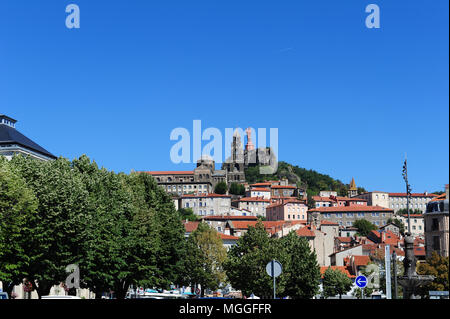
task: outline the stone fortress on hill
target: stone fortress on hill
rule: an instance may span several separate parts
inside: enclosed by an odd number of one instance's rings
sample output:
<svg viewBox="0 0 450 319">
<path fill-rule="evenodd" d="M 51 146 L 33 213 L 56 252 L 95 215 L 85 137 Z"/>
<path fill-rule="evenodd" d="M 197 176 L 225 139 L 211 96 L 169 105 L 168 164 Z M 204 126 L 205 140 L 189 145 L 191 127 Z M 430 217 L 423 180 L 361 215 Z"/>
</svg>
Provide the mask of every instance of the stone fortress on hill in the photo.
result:
<svg viewBox="0 0 450 319">
<path fill-rule="evenodd" d="M 209 155 L 202 155 L 196 164 L 196 168 L 191 171 L 152 171 L 146 172 L 154 177 L 160 186 L 161 186 L 169 193 L 180 196 L 187 194 L 206 194 L 213 193 L 215 186 L 221 182 L 226 182 L 229 187 L 233 183 L 246 183 L 245 174 L 245 169 L 254 166 L 268 166 L 273 163 L 276 163 L 276 158 L 271 148 L 255 148 L 251 136 L 251 129 L 246 129 L 247 142 L 244 149 L 238 129 L 234 131 L 231 147 L 231 154 L 222 165 L 222 169 L 218 170 L 215 167 L 215 162 Z"/>
</svg>

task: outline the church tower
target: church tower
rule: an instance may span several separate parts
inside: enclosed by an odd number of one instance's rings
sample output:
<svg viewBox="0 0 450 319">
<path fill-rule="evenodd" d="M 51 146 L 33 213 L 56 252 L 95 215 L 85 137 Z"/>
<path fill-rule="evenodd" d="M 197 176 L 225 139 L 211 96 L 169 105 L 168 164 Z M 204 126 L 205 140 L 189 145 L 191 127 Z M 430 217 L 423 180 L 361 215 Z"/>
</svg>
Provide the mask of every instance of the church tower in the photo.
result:
<svg viewBox="0 0 450 319">
<path fill-rule="evenodd" d="M 241 183 L 245 181 L 245 172 L 244 151 L 243 146 L 241 141 L 241 137 L 237 129 L 236 129 L 233 135 L 233 139 L 231 147 L 231 156 L 226 161 L 223 166 L 227 173 L 227 180 L 229 184 L 233 182 Z"/>
<path fill-rule="evenodd" d="M 348 192 L 348 197 L 350 197 L 350 198 L 358 195 L 358 192 L 354 178 L 352 178 Z"/>
</svg>

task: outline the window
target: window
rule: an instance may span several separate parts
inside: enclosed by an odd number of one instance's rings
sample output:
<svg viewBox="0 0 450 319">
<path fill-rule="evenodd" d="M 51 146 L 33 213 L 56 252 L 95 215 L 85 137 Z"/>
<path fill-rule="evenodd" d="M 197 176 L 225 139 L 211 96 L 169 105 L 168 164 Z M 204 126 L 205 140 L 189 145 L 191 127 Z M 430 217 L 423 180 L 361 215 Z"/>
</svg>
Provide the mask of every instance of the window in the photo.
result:
<svg viewBox="0 0 450 319">
<path fill-rule="evenodd" d="M 439 220 L 437 218 L 433 218 L 432 221 L 432 231 L 438 231 L 439 229 Z"/>
<path fill-rule="evenodd" d="M 440 237 L 438 236 L 433 236 L 433 250 L 440 250 Z"/>
</svg>

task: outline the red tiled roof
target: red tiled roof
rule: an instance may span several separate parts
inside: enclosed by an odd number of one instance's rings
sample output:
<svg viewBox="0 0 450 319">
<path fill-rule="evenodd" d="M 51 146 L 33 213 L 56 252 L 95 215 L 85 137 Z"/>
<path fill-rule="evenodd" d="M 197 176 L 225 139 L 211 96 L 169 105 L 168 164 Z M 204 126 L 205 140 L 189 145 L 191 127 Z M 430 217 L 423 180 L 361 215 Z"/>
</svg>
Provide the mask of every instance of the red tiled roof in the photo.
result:
<svg viewBox="0 0 450 319">
<path fill-rule="evenodd" d="M 397 245 L 400 240 L 400 238 L 391 231 L 381 231 L 373 230 L 369 233 L 375 236 L 380 242 L 381 243 L 392 245 Z M 382 239 L 384 236 L 384 240 L 382 240 Z M 383 235 L 383 237 L 382 238 L 382 233 Z"/>
<path fill-rule="evenodd" d="M 190 221 L 186 222 L 183 222 L 185 229 L 186 232 L 191 233 L 197 229 L 198 228 L 199 222 L 195 221 L 196 222 Z"/>
<path fill-rule="evenodd" d="M 240 238 L 238 237 L 229 235 L 221 233 L 219 233 L 219 237 L 220 236 L 222 240 L 237 240 Z"/>
<path fill-rule="evenodd" d="M 305 227 L 298 229 L 296 232 L 299 237 L 315 237 L 315 236 L 314 232 L 307 227 Z"/>
<path fill-rule="evenodd" d="M 267 199 L 262 198 L 264 197 L 245 197 L 240 199 L 239 198 L 238 202 L 253 202 L 251 201 L 260 202 L 271 202 L 271 200 Z"/>
<path fill-rule="evenodd" d="M 355 278 L 356 276 L 350 274 L 346 267 L 342 266 L 322 266 L 324 267 L 320 267 L 320 271 L 322 276 L 322 278 L 328 268 L 330 268 L 334 270 L 338 270 L 347 275 L 347 277 L 351 278 Z"/>
<path fill-rule="evenodd" d="M 355 267 L 356 266 L 366 266 L 370 261 L 370 257 L 368 256 L 362 256 L 354 255 L 353 258 Z"/>
<path fill-rule="evenodd" d="M 425 247 L 423 247 L 415 246 L 414 249 L 414 255 L 417 256 L 425 256 L 426 254 Z"/>
<path fill-rule="evenodd" d="M 231 195 L 218 194 L 212 193 L 208 193 L 210 194 L 185 194 L 181 196 L 182 200 L 184 198 L 215 198 L 219 197 L 224 198 L 231 198 Z"/>
<path fill-rule="evenodd" d="M 425 242 L 423 238 L 417 237 L 414 239 L 414 245 L 424 244 Z"/>
<path fill-rule="evenodd" d="M 379 206 L 367 206 L 358 205 L 354 206 L 347 206 L 327 207 L 323 207 L 311 209 L 310 212 L 393 212 L 393 210 Z"/>
<path fill-rule="evenodd" d="M 194 173 L 194 171 L 149 171 L 145 172 L 140 172 L 142 173 L 146 173 L 152 175 L 193 175 Z"/>
<path fill-rule="evenodd" d="M 446 193 L 444 193 L 442 194 L 437 196 L 431 200 L 432 202 L 444 200 L 446 199 Z"/>
<path fill-rule="evenodd" d="M 367 202 L 367 200 L 359 198 L 355 198 L 341 197 L 337 197 L 338 200 L 343 201 L 354 201 Z"/>
<path fill-rule="evenodd" d="M 292 203 L 301 204 L 305 206 L 304 202 L 296 199 L 289 199 L 283 202 L 277 202 L 273 203 L 270 205 L 266 207 L 266 209 L 275 208 L 273 207 L 283 206 Z"/>
<path fill-rule="evenodd" d="M 251 184 L 250 187 L 265 186 L 270 186 L 273 184 L 269 182 L 265 182 L 263 183 L 259 183 Z"/>
<path fill-rule="evenodd" d="M 270 186 L 274 189 L 284 189 L 282 188 L 291 189 L 296 189 L 296 187 L 294 186 L 289 186 L 275 185 Z"/>
<path fill-rule="evenodd" d="M 270 192 L 270 189 L 264 188 L 253 188 L 249 191 L 257 191 L 266 192 Z"/>
<path fill-rule="evenodd" d="M 312 199 L 316 202 L 332 202 L 335 201 L 329 198 L 329 197 L 313 196 L 312 195 Z"/>
<path fill-rule="evenodd" d="M 256 216 L 232 216 L 217 215 L 213 216 L 205 216 L 201 218 L 204 220 L 255 220 L 256 222 L 257 218 Z"/>
<path fill-rule="evenodd" d="M 421 193 L 413 193 L 409 196 L 414 197 L 434 197 L 438 196 L 436 194 L 432 194 L 428 193 L 429 194 Z M 405 197 L 408 195 L 405 193 L 389 193 L 389 196 L 392 197 Z"/>
</svg>

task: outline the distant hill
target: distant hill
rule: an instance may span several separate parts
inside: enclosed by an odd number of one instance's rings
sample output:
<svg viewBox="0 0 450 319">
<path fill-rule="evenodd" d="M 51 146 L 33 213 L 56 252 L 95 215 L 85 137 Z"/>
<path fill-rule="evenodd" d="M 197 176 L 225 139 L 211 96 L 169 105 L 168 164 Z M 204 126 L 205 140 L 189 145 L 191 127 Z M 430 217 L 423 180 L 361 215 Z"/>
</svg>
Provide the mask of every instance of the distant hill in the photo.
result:
<svg viewBox="0 0 450 319">
<path fill-rule="evenodd" d="M 307 194 L 310 196 L 318 195 L 321 190 L 327 190 L 336 191 L 339 196 L 347 196 L 349 185 L 344 183 L 339 180 L 334 179 L 328 175 L 319 173 L 313 170 L 309 170 L 281 161 L 278 164 L 278 169 L 276 174 L 272 175 L 261 175 L 257 166 L 246 168 L 245 173 L 246 180 L 249 184 L 271 180 L 278 180 L 286 177 L 290 183 L 295 183 L 299 186 L 307 189 Z M 358 189 L 359 193 L 367 192 L 364 188 L 360 187 Z"/>
</svg>

